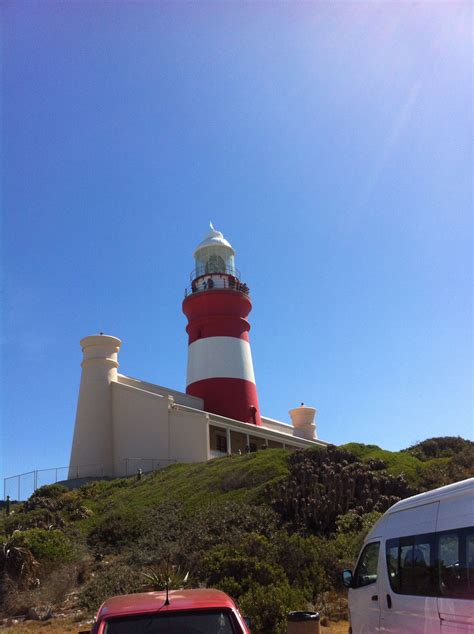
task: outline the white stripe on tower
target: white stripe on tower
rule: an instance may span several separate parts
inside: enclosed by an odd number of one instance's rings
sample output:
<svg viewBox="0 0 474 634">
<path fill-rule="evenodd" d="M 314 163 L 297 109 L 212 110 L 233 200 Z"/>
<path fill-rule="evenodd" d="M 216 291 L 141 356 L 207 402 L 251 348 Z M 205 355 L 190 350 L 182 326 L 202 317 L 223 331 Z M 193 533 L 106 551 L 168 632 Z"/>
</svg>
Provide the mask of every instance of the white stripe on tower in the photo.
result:
<svg viewBox="0 0 474 634">
<path fill-rule="evenodd" d="M 232 378 L 245 380 L 255 383 L 255 379 L 250 346 L 249 342 L 240 338 L 224 336 L 202 338 L 189 345 L 188 352 L 187 386 L 197 381 L 213 378 Z"/>
</svg>

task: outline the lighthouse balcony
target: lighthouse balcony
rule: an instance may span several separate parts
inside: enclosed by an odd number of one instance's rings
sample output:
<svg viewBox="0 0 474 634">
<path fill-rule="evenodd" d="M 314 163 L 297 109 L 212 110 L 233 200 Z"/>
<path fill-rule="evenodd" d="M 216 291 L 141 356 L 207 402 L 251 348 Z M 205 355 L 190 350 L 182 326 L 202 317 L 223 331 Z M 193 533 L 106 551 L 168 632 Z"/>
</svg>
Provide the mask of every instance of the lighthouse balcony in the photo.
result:
<svg viewBox="0 0 474 634">
<path fill-rule="evenodd" d="M 241 282 L 239 273 L 234 267 L 225 272 L 215 272 L 203 273 L 193 276 L 198 270 L 194 271 L 191 277 L 191 285 L 185 289 L 184 297 L 194 294 L 211 290 L 217 290 L 224 289 L 243 293 L 249 295 L 249 288 L 245 283 Z"/>
</svg>

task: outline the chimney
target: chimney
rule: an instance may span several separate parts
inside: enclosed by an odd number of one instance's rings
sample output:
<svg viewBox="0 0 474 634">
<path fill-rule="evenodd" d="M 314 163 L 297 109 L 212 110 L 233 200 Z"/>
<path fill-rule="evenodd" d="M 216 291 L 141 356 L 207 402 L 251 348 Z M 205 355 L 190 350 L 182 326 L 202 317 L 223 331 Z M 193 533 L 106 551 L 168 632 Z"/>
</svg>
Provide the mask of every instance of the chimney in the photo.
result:
<svg viewBox="0 0 474 634">
<path fill-rule="evenodd" d="M 316 408 L 307 406 L 303 402 L 299 407 L 289 410 L 292 422 L 294 428 L 293 435 L 302 438 L 310 440 L 315 440 L 317 437 L 315 420 L 317 411 Z"/>
</svg>

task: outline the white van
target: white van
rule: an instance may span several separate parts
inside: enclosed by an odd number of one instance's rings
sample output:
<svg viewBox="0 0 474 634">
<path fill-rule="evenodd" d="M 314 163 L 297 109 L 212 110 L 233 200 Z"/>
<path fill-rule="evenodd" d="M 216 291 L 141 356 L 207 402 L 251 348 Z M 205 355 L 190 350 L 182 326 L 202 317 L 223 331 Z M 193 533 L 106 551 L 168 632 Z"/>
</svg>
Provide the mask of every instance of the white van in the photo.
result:
<svg viewBox="0 0 474 634">
<path fill-rule="evenodd" d="M 368 534 L 360 553 L 354 573 L 348 570 L 343 571 L 343 582 L 349 589 L 350 634 L 371 634 L 377 632 L 396 634 L 474 634 L 474 477 L 460 482 L 402 500 L 389 509 Z"/>
</svg>

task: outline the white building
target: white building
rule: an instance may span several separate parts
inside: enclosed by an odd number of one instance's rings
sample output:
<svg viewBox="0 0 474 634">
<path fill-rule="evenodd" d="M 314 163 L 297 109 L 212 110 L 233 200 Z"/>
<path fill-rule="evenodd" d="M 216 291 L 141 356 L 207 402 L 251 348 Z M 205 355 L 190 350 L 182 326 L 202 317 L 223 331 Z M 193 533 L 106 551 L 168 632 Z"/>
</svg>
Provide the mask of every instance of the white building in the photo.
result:
<svg viewBox="0 0 474 634">
<path fill-rule="evenodd" d="M 214 400 L 213 389 L 229 389 L 234 396 L 248 378 L 234 372 L 226 375 L 225 367 L 241 367 L 240 358 L 223 361 L 209 354 L 209 342 L 218 350 L 244 350 L 247 366 L 251 361 L 247 331 L 250 327 L 245 319 L 239 318 L 247 327 L 242 342 L 238 335 L 222 336 L 221 323 L 215 332 L 198 336 L 194 346 L 190 343 L 194 371 L 200 365 L 195 350 L 201 350 L 205 341 L 206 357 L 203 361 L 201 380 L 193 383 L 194 394 L 181 392 L 126 376 L 118 372 L 118 356 L 121 345 L 120 338 L 102 334 L 85 337 L 80 341 L 83 350 L 82 373 L 69 472 L 69 478 L 96 476 L 117 477 L 136 473 L 138 469 L 151 470 L 176 462 L 202 462 L 215 457 L 269 448 L 285 448 L 290 450 L 328 444 L 317 439 L 315 419 L 317 409 L 303 405 L 290 410 L 291 425 L 255 413 L 258 405 L 254 380 L 250 385 L 250 399 L 256 403 L 250 407 L 254 419 L 242 415 L 242 400 L 238 396 L 233 406 L 241 419 L 252 420 L 258 424 L 224 416 L 219 413 L 219 399 Z M 229 269 L 230 244 L 211 225 L 211 231 L 195 252 L 198 267 L 192 280 L 192 298 L 186 297 L 185 302 L 203 305 L 208 306 L 211 294 L 214 302 L 209 314 L 215 330 L 215 304 L 219 303 L 219 315 L 230 300 L 234 307 L 240 296 L 251 307 L 247 286 L 241 283 L 234 265 Z M 206 411 L 205 399 L 213 406 L 213 412 Z M 227 262 L 221 271 L 219 263 L 226 255 Z M 203 399 L 195 395 L 203 388 Z M 218 249 L 225 249 L 221 260 Z M 225 325 L 230 319 L 227 314 Z"/>
</svg>

